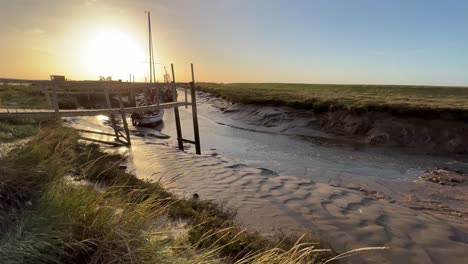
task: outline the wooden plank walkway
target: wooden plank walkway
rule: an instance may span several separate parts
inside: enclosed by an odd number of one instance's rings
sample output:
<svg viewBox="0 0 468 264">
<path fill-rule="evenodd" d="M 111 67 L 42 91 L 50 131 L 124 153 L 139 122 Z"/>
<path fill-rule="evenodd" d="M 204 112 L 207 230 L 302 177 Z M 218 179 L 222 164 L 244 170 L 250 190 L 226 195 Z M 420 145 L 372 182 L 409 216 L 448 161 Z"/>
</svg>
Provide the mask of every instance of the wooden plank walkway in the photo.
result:
<svg viewBox="0 0 468 264">
<path fill-rule="evenodd" d="M 197 154 L 201 154 L 198 121 L 195 94 L 195 82 L 193 64 L 191 64 L 192 81 L 189 85 L 191 92 L 192 101 L 188 103 L 186 90 L 185 95 L 185 102 L 177 102 L 177 96 L 174 67 L 171 63 L 172 82 L 158 83 L 138 83 L 115 81 L 60 81 L 38 80 L 31 80 L 0 78 L 0 84 L 29 84 L 33 87 L 38 87 L 45 96 L 49 109 L 0 108 L 0 118 L 53 118 L 86 116 L 109 115 L 117 141 L 121 138 L 125 139 L 127 145 L 131 145 L 130 135 L 126 115 L 136 112 L 141 112 L 173 108 L 177 130 L 177 139 L 180 150 L 184 150 L 183 142 L 195 144 Z M 58 95 L 62 94 L 75 95 L 81 94 L 90 96 L 92 94 L 104 95 L 106 99 L 107 108 L 95 109 L 59 109 L 59 102 Z M 181 127 L 178 107 L 182 106 L 192 106 L 193 125 L 194 131 L 194 140 L 190 140 L 182 138 L 182 131 Z M 144 106 L 124 107 L 122 99 L 122 94 L 128 94 L 131 103 L 136 105 L 135 93 L 139 90 L 135 89 L 141 89 L 147 105 L 151 88 L 155 90 L 156 104 Z M 160 103 L 160 89 L 172 89 L 172 102 L 164 103 Z M 112 108 L 110 94 L 117 94 L 120 108 Z M 120 115 L 125 133 L 125 135 L 117 128 L 115 118 Z"/>
<path fill-rule="evenodd" d="M 5 109 L 0 108 L 0 118 L 18 118 L 22 117 L 27 118 L 54 118 L 58 116 L 61 117 L 93 116 L 100 115 L 106 115 L 113 114 L 115 115 L 123 113 L 131 113 L 135 112 L 156 110 L 163 109 L 168 109 L 176 107 L 185 106 L 191 105 L 191 102 L 172 102 L 170 103 L 163 103 L 159 105 L 155 105 L 134 107 L 121 108 L 91 109 L 83 109 L 61 110 L 57 113 L 53 110 L 47 109 Z"/>
<path fill-rule="evenodd" d="M 58 86 L 64 88 L 73 88 L 88 89 L 86 88 L 95 89 L 100 89 L 107 88 L 115 90 L 122 89 L 138 89 L 151 87 L 155 87 L 167 85 L 167 83 L 151 83 L 135 82 L 137 83 L 130 82 L 108 81 L 62 81 L 40 80 L 16 79 L 0 78 L 0 83 L 11 84 L 27 84 L 47 86 Z"/>
</svg>

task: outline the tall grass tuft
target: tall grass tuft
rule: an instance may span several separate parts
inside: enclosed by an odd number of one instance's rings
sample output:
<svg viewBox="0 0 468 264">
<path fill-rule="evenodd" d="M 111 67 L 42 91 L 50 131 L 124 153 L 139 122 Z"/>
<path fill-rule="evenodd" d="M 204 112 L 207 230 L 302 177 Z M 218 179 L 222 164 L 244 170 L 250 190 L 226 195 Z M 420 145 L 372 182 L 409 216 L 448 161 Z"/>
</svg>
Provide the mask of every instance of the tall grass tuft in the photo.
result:
<svg viewBox="0 0 468 264">
<path fill-rule="evenodd" d="M 40 127 L 37 132 L 27 143 L 0 159 L 0 263 L 239 263 L 322 263 L 336 255 L 329 246 L 314 237 L 295 237 L 281 236 L 275 239 L 267 239 L 254 232 L 249 232 L 238 227 L 234 222 L 235 212 L 211 202 L 178 198 L 157 183 L 140 180 L 119 168 L 125 157 L 102 152 L 97 145 L 86 145 L 79 143 L 77 131 L 52 122 Z M 186 223 L 184 235 L 173 235 L 171 224 L 185 218 Z M 166 225 L 157 224 L 160 218 Z M 344 254 L 335 258 L 348 256 Z"/>
</svg>

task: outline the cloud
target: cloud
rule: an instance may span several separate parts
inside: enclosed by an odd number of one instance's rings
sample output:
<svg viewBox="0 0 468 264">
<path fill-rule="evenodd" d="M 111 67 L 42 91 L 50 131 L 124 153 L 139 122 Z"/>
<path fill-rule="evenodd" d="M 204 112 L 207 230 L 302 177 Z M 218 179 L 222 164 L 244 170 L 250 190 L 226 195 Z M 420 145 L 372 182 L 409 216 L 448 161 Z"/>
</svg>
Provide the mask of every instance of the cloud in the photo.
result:
<svg viewBox="0 0 468 264">
<path fill-rule="evenodd" d="M 40 28 L 34 28 L 29 30 L 28 29 L 25 33 L 27 34 L 38 35 L 43 35 L 45 32 L 46 31 Z"/>
<path fill-rule="evenodd" d="M 94 3 L 98 1 L 96 0 L 86 0 L 85 2 L 85 6 L 89 6 L 94 4 Z"/>
<path fill-rule="evenodd" d="M 9 30 L 9 32 L 15 35 L 19 34 L 32 35 L 37 35 L 37 36 L 45 34 L 46 32 L 44 29 L 40 28 L 26 28 L 10 27 Z"/>
</svg>

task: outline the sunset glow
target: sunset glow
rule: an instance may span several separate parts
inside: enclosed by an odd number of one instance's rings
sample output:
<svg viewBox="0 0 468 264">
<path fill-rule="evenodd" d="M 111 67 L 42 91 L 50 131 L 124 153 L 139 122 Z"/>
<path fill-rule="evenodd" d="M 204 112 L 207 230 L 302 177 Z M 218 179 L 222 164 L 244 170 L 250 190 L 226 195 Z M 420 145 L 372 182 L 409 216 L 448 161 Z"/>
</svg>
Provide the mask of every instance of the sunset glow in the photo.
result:
<svg viewBox="0 0 468 264">
<path fill-rule="evenodd" d="M 89 68 L 90 72 L 97 76 L 111 76 L 115 79 L 128 79 L 130 74 L 142 74 L 145 70 L 145 53 L 141 45 L 125 33 L 117 31 L 108 31 L 104 32 L 98 32 L 87 41 L 86 50 L 86 64 Z"/>
<path fill-rule="evenodd" d="M 137 81 L 144 81 L 149 74 L 147 10 L 151 12 L 154 55 L 158 79 L 162 79 L 163 69 L 173 63 L 178 73 L 177 80 L 190 81 L 189 63 L 197 64 L 197 76 L 200 81 L 233 82 L 361 83 L 396 84 L 467 85 L 468 53 L 466 27 L 468 2 L 460 0 L 440 1 L 385 1 L 378 5 L 371 1 L 311 1 L 299 0 L 291 2 L 275 0 L 243 1 L 183 1 L 150 1 L 144 0 L 124 1 L 85 0 L 81 1 L 0 1 L 1 32 L 0 73 L 5 77 L 47 79 L 50 74 L 62 74 L 72 79 L 97 79 L 101 74 L 126 81 L 133 73 Z"/>
</svg>

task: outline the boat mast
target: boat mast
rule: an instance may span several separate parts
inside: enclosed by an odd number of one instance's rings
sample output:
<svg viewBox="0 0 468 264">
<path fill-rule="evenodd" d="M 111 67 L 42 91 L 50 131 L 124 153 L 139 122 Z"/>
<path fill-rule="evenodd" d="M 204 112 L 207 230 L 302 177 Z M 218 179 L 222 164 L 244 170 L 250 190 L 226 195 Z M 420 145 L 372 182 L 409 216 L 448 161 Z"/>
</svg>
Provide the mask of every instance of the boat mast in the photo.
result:
<svg viewBox="0 0 468 264">
<path fill-rule="evenodd" d="M 149 57 L 150 75 L 150 83 L 154 82 L 153 81 L 153 71 L 152 54 L 152 46 L 151 29 L 151 24 L 150 15 L 150 11 L 147 11 L 148 23 L 148 28 L 149 32 L 148 39 Z"/>
<path fill-rule="evenodd" d="M 155 66 L 154 57 L 153 45 L 152 38 L 151 24 L 150 11 L 147 11 L 148 15 L 148 20 L 149 38 L 149 48 L 150 66 L 150 83 L 155 82 L 156 82 Z"/>
</svg>

